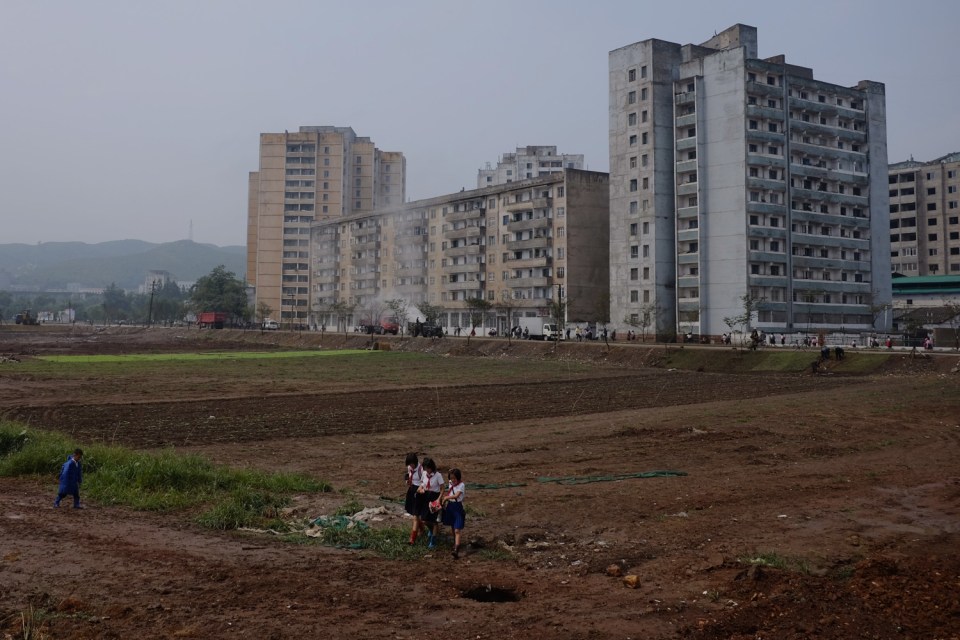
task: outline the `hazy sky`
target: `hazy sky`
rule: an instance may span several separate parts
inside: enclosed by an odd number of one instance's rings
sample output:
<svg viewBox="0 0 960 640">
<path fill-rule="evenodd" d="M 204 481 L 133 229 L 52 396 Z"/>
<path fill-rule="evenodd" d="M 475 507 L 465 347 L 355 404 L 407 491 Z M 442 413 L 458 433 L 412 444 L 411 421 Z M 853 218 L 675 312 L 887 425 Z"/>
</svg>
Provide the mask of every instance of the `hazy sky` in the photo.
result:
<svg viewBox="0 0 960 640">
<path fill-rule="evenodd" d="M 785 53 L 789 62 L 813 68 L 817 79 L 849 86 L 864 78 L 887 84 L 889 161 L 931 159 L 960 149 L 960 2 L 945 0 L 750 2 L 686 0 L 682 2 L 520 0 L 376 2 L 161 0 L 157 1 L 0 0 L 0 242 L 141 240 L 163 242 L 188 238 L 192 219 L 194 241 L 225 245 L 246 243 L 247 172 L 257 169 L 259 134 L 312 125 L 350 126 L 385 150 L 405 152 L 411 200 L 475 187 L 477 169 L 518 146 L 550 143 L 566 153 L 584 153 L 588 169 L 607 171 L 607 51 L 651 37 L 682 43 L 700 42 L 738 21 L 758 28 L 760 57 Z"/>
</svg>

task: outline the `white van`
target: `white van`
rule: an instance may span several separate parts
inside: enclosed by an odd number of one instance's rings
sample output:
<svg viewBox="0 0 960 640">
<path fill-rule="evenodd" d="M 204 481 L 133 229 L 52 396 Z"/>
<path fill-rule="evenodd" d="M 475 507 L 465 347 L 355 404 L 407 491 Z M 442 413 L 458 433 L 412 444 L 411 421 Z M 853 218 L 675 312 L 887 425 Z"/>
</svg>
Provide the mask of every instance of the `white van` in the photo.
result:
<svg viewBox="0 0 960 640">
<path fill-rule="evenodd" d="M 270 319 L 263 320 L 263 330 L 279 330 L 280 327 L 278 322 L 274 320 Z"/>
</svg>

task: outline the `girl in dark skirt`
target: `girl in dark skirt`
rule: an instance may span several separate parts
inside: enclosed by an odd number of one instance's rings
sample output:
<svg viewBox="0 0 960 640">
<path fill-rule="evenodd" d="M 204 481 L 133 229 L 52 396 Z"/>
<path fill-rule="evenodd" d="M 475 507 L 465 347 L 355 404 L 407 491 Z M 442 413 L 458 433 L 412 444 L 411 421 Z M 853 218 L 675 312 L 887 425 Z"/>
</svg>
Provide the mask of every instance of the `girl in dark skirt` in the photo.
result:
<svg viewBox="0 0 960 640">
<path fill-rule="evenodd" d="M 437 471 L 435 462 L 430 457 L 425 457 L 422 462 L 422 481 L 416 499 L 417 514 L 421 523 L 421 528 L 425 528 L 428 532 L 428 548 L 435 548 L 435 539 L 437 532 L 438 503 L 443 485 L 442 477 Z"/>
<path fill-rule="evenodd" d="M 454 468 L 449 471 L 447 488 L 443 500 L 444 507 L 442 521 L 444 525 L 451 527 L 454 538 L 454 548 L 452 554 L 454 559 L 458 559 L 461 541 L 461 532 L 464 527 L 466 515 L 463 504 L 465 492 L 465 485 L 462 481 L 462 473 L 458 468 Z"/>
<path fill-rule="evenodd" d="M 414 544 L 420 529 L 420 523 L 417 515 L 416 502 L 416 498 L 422 479 L 422 468 L 419 463 L 418 456 L 414 453 L 408 453 L 406 457 L 406 471 L 405 475 L 407 487 L 405 499 L 405 511 L 414 517 L 413 525 L 410 537 L 410 545 Z"/>
</svg>

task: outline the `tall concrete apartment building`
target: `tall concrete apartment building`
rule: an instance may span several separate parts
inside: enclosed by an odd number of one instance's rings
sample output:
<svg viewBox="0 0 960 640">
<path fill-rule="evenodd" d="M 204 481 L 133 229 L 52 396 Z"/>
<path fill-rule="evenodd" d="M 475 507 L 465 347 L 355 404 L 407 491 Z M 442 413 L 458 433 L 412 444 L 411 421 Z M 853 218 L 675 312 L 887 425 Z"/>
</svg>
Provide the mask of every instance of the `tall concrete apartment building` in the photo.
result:
<svg viewBox="0 0 960 640">
<path fill-rule="evenodd" d="M 442 308 L 441 324 L 449 328 L 470 326 L 468 300 L 478 298 L 490 302 L 498 330 L 507 328 L 520 317 L 549 318 L 550 302 L 561 295 L 567 305 L 568 321 L 594 321 L 607 299 L 609 226 L 608 209 L 609 185 L 607 174 L 569 169 L 506 184 L 415 201 L 373 212 L 313 222 L 312 324 L 333 327 L 345 321 L 348 325 L 379 318 L 387 312 L 387 300 L 402 299 L 414 307 L 424 302 Z M 347 319 L 332 309 L 340 303 L 353 309 Z"/>
<path fill-rule="evenodd" d="M 310 228 L 314 221 L 352 216 L 403 203 L 405 199 L 406 169 L 403 153 L 380 151 L 369 138 L 357 136 L 351 127 L 303 126 L 297 132 L 261 133 L 259 171 L 250 172 L 248 198 L 247 280 L 255 289 L 257 304 L 266 303 L 283 324 L 306 324 L 309 318 L 311 281 Z"/>
<path fill-rule="evenodd" d="M 731 329 L 724 319 L 743 314 L 744 295 L 760 301 L 754 327 L 773 332 L 832 328 L 871 329 L 878 320 L 872 310 L 891 301 L 884 85 L 866 80 L 851 88 L 816 80 L 811 69 L 786 63 L 784 56 L 758 59 L 756 28 L 738 24 L 697 46 L 650 39 L 609 52 L 610 239 L 611 319 L 616 323 L 652 316 L 658 335 L 672 335 L 677 332 L 716 336 Z"/>
<path fill-rule="evenodd" d="M 891 258 L 893 271 L 906 276 L 960 275 L 960 152 L 955 152 L 928 162 L 907 161 L 891 164 L 889 170 L 890 224 Z"/>
<path fill-rule="evenodd" d="M 584 169 L 584 156 L 580 154 L 558 154 L 556 146 L 528 146 L 516 148 L 515 152 L 503 154 L 494 169 L 488 162 L 486 167 L 478 171 L 477 189 L 506 184 L 520 180 L 542 177 L 555 172 L 561 172 L 565 169 Z"/>
</svg>

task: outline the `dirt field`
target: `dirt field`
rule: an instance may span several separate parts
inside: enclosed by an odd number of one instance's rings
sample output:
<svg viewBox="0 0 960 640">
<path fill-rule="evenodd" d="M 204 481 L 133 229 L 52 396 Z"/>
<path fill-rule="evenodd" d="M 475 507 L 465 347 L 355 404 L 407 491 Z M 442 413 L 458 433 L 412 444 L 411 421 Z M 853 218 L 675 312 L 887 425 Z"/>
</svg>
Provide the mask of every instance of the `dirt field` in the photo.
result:
<svg viewBox="0 0 960 640">
<path fill-rule="evenodd" d="M 306 380 L 283 383 L 233 376 L 213 381 L 170 378 L 44 379 L 19 374 L 16 361 L 0 358 L 0 415 L 73 434 L 83 442 L 114 441 L 143 449 L 171 444 L 231 465 L 306 472 L 333 483 L 336 492 L 296 500 L 301 516 L 327 515 L 350 498 L 395 512 L 404 488 L 400 481 L 405 451 L 428 452 L 442 468 L 459 466 L 468 482 L 512 487 L 468 490 L 467 553 L 454 561 L 448 543 L 416 562 L 384 560 L 373 553 L 282 543 L 265 534 L 203 531 L 178 514 L 164 516 L 90 504 L 82 511 L 52 509 L 53 481 L 0 478 L 0 634 L 18 637 L 22 611 L 47 611 L 42 630 L 49 638 L 424 638 L 878 638 L 960 638 L 960 378 L 957 355 L 915 359 L 899 355 L 870 376 L 787 374 L 727 374 L 663 369 L 663 348 L 546 344 L 420 340 L 390 343 L 394 350 L 420 349 L 468 370 L 496 359 L 541 359 L 558 363 L 550 378 L 500 384 L 486 373 L 475 383 L 418 384 L 414 378 L 376 386 L 363 381 L 312 389 Z M 0 356 L 22 358 L 45 353 L 113 353 L 317 347 L 318 336 L 167 330 L 6 331 L 0 327 Z M 611 480 L 611 475 L 678 470 L 687 475 Z M 365 338 L 326 336 L 324 347 L 365 345 Z M 599 479 L 583 483 L 540 482 L 543 476 Z M 384 524 L 408 524 L 400 515 L 390 515 Z"/>
</svg>

